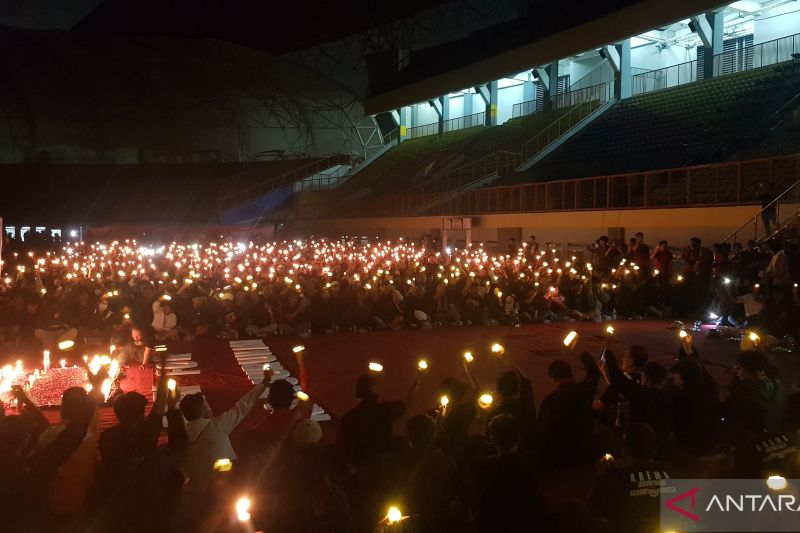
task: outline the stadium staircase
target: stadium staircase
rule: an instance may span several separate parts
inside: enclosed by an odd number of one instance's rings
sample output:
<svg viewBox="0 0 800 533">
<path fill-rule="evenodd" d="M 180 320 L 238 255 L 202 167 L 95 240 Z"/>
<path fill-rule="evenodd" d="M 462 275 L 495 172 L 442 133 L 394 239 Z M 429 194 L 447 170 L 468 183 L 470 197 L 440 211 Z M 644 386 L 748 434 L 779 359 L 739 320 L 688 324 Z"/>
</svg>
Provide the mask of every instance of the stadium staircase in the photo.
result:
<svg viewBox="0 0 800 533">
<path fill-rule="evenodd" d="M 277 209 L 291 197 L 293 184 L 335 167 L 345 165 L 351 165 L 355 162 L 351 156 L 343 154 L 336 154 L 327 157 L 311 160 L 296 160 L 276 161 L 274 166 L 280 165 L 281 173 L 264 179 L 264 169 L 258 168 L 245 171 L 228 178 L 229 188 L 239 188 L 236 192 L 221 197 L 219 204 L 220 219 L 229 222 L 257 221 L 269 211 Z M 258 180 L 257 184 L 242 188 L 237 186 Z"/>
<path fill-rule="evenodd" d="M 341 186 L 330 193 L 338 201 L 353 200 L 367 196 L 399 191 L 406 187 L 408 182 L 416 178 L 426 176 L 448 165 L 454 164 L 454 158 L 460 151 L 460 147 L 487 129 L 483 125 L 459 130 L 447 132 L 440 135 L 430 135 L 409 139 L 392 148 L 366 168 L 354 174 Z"/>
<path fill-rule="evenodd" d="M 732 155 L 762 141 L 791 110 L 787 105 L 800 93 L 800 61 L 796 60 L 635 96 L 621 101 L 601 117 L 592 122 L 527 172 L 518 173 L 497 181 L 496 186 L 642 171 L 647 169 L 676 168 L 728 160 Z"/>
<path fill-rule="evenodd" d="M 409 201 L 406 207 L 408 215 L 422 215 L 450 196 L 461 191 L 490 185 L 501 177 L 527 167 L 539 158 L 611 108 L 613 101 L 592 100 L 563 108 L 541 112 L 510 120 L 506 125 L 493 128 L 465 147 L 465 153 L 470 154 L 470 160 L 445 174 L 425 181 L 404 191 L 405 196 L 418 199 Z"/>
<path fill-rule="evenodd" d="M 723 242 L 733 243 L 753 240 L 756 244 L 760 244 L 782 233 L 792 232 L 796 237 L 800 226 L 800 179 L 777 196 L 771 204 L 763 208 L 736 230 L 725 238 Z M 777 221 L 774 228 L 767 232 L 762 219 L 762 215 L 765 210 L 775 208 Z"/>
</svg>

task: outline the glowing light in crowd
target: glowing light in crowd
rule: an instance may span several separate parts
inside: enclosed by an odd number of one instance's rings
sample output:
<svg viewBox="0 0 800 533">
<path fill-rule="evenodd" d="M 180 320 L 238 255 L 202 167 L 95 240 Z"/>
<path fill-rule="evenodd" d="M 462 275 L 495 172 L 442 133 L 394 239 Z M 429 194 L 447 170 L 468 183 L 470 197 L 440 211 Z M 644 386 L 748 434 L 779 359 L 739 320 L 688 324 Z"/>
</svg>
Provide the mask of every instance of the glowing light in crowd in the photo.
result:
<svg viewBox="0 0 800 533">
<path fill-rule="evenodd" d="M 767 486 L 772 490 L 778 491 L 786 489 L 787 485 L 787 480 L 783 476 L 777 475 L 770 475 L 766 481 Z"/>
<path fill-rule="evenodd" d="M 488 393 L 483 393 L 478 398 L 478 405 L 484 409 L 488 409 L 493 403 L 493 396 Z"/>
<path fill-rule="evenodd" d="M 270 370 L 270 366 L 269 363 L 265 363 L 262 367 L 262 370 L 265 371 L 266 371 Z"/>
<path fill-rule="evenodd" d="M 506 352 L 504 346 L 498 343 L 493 343 L 490 348 L 491 352 L 498 355 L 501 355 Z"/>
<path fill-rule="evenodd" d="M 388 525 L 393 525 L 398 523 L 402 521 L 403 517 L 401 510 L 395 506 L 391 506 L 388 510 L 385 519 Z"/>
<path fill-rule="evenodd" d="M 295 395 L 299 400 L 304 402 L 309 400 L 310 396 L 306 393 L 302 391 L 297 391 Z"/>
<path fill-rule="evenodd" d="M 249 512 L 251 505 L 251 500 L 246 497 L 241 497 L 236 501 L 235 506 L 236 516 L 239 521 L 244 522 L 250 520 L 251 516 Z"/>
<path fill-rule="evenodd" d="M 577 341 L 578 335 L 577 331 L 570 331 L 563 340 L 564 347 L 570 348 L 574 346 Z"/>
<path fill-rule="evenodd" d="M 678 334 L 681 339 L 685 339 L 688 335 L 688 334 L 685 330 L 681 329 Z"/>
<path fill-rule="evenodd" d="M 428 364 L 426 360 L 425 359 L 421 359 L 420 361 L 419 359 L 417 366 L 418 370 L 423 371 L 428 369 Z"/>
<path fill-rule="evenodd" d="M 301 345 L 297 345 L 292 348 L 293 353 L 297 354 L 298 353 L 302 352 L 305 350 L 305 346 Z"/>
<path fill-rule="evenodd" d="M 758 334 L 754 332 L 750 332 L 748 335 L 748 338 L 753 342 L 757 342 L 761 339 L 760 338 Z"/>
<path fill-rule="evenodd" d="M 610 325 L 608 326 L 607 327 L 605 331 L 609 336 L 614 335 L 615 331 L 614 327 Z"/>
<path fill-rule="evenodd" d="M 43 370 L 45 373 L 49 370 L 51 363 L 49 350 L 44 350 L 43 355 Z"/>
<path fill-rule="evenodd" d="M 170 378 L 167 382 L 167 386 L 168 390 L 174 393 L 177 385 L 175 379 Z"/>
<path fill-rule="evenodd" d="M 471 363 L 474 359 L 474 358 L 471 352 L 469 351 L 465 351 L 463 355 L 463 357 L 466 363 Z"/>
<path fill-rule="evenodd" d="M 213 466 L 214 471 L 221 472 L 229 472 L 232 468 L 232 461 L 227 458 L 221 458 L 216 460 Z"/>
<path fill-rule="evenodd" d="M 378 373 L 383 372 L 384 368 L 382 364 L 375 362 L 370 362 L 368 365 L 368 369 L 372 372 Z"/>
</svg>

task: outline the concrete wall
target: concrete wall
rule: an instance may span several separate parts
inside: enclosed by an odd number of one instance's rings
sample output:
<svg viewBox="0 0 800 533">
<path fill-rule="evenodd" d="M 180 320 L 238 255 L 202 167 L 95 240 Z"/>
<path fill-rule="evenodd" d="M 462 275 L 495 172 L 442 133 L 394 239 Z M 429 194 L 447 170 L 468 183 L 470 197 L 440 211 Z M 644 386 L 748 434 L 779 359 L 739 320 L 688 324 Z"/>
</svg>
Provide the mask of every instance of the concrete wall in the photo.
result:
<svg viewBox="0 0 800 533">
<path fill-rule="evenodd" d="M 721 207 L 585 211 L 507 214 L 477 216 L 472 219 L 472 241 L 505 242 L 510 235 L 521 235 L 524 240 L 533 233 L 540 242 L 555 242 L 563 245 L 592 243 L 598 236 L 608 234 L 610 228 L 624 228 L 625 237 L 629 238 L 639 231 L 644 232 L 649 243 L 667 239 L 674 247 L 685 244 L 691 236 L 697 236 L 707 243 L 718 242 L 737 229 L 759 211 L 758 205 Z M 406 217 L 401 218 L 340 219 L 309 221 L 297 228 L 299 232 L 337 237 L 341 235 L 361 235 L 371 237 L 395 238 L 402 237 L 417 238 L 427 233 L 439 236 L 444 217 Z M 463 241 L 466 232 L 462 231 L 450 231 L 449 242 Z"/>
<path fill-rule="evenodd" d="M 800 3 L 795 1 L 783 5 L 771 10 L 762 17 L 755 19 L 754 24 L 754 43 L 756 44 L 788 36 L 800 32 Z"/>
</svg>

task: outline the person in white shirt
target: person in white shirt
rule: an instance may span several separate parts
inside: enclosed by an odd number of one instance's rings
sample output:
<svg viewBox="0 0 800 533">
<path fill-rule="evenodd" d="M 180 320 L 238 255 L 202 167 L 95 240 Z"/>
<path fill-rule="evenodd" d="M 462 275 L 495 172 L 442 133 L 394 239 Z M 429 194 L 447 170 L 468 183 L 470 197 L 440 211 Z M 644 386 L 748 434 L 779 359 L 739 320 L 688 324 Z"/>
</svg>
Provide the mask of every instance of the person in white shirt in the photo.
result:
<svg viewBox="0 0 800 533">
<path fill-rule="evenodd" d="M 173 340 L 178 338 L 177 317 L 173 310 L 169 300 L 159 299 L 153 303 L 153 319 L 152 326 L 155 332 L 155 336 L 157 341 Z"/>
<path fill-rule="evenodd" d="M 183 492 L 188 498 L 187 503 L 199 501 L 203 496 L 213 475 L 214 463 L 221 459 L 237 460 L 237 456 L 228 437 L 256 405 L 271 379 L 271 371 L 265 370 L 263 381 L 247 393 L 229 410 L 215 416 L 202 392 L 188 395 L 181 400 L 180 407 L 187 421 L 186 430 L 189 442 L 187 451 L 180 468 L 188 478 Z"/>
</svg>

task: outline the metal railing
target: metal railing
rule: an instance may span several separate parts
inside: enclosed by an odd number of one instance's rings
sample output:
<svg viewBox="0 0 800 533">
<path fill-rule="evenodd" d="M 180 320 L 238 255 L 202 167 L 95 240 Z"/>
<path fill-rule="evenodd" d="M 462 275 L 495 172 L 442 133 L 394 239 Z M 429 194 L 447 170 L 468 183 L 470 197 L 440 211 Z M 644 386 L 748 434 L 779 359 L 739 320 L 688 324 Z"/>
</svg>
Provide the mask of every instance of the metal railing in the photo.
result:
<svg viewBox="0 0 800 533">
<path fill-rule="evenodd" d="M 588 118 L 605 100 L 593 100 L 583 102 L 573 107 L 567 112 L 522 145 L 523 161 L 527 161 L 555 142 L 573 128 Z M 577 92 L 583 92 L 589 89 L 582 89 Z M 605 93 L 607 99 L 607 90 Z M 606 86 L 607 89 L 607 84 L 601 84 Z"/>
<path fill-rule="evenodd" d="M 614 79 L 614 72 L 610 62 L 608 61 L 604 61 L 599 63 L 582 77 L 570 85 L 570 91 L 572 91 L 605 83 L 612 84 Z"/>
<path fill-rule="evenodd" d="M 600 104 L 600 100 L 592 100 L 574 106 L 564 114 L 531 139 L 523 144 L 521 153 L 503 150 L 499 150 L 461 167 L 455 169 L 444 176 L 427 181 L 405 191 L 406 194 L 421 198 L 421 203 L 414 205 L 411 209 L 418 209 L 436 201 L 436 198 L 428 198 L 430 194 L 437 193 L 442 197 L 460 189 L 477 185 L 494 175 L 501 176 L 512 172 L 526 161 L 555 142 L 572 128 L 587 118 Z M 558 96 L 563 96 L 562 103 L 583 98 L 595 97 L 608 99 L 608 87 L 606 83 L 596 86 L 565 93 Z"/>
<path fill-rule="evenodd" d="M 800 179 L 786 189 L 745 223 L 725 238 L 723 242 L 738 242 L 739 235 L 746 235 L 749 240 L 751 234 L 755 243 L 763 240 L 782 228 L 794 217 L 800 207 Z M 770 219 L 770 227 L 768 232 L 764 219 Z M 769 216 L 774 211 L 774 217 Z"/>
<path fill-rule="evenodd" d="M 606 102 L 609 98 L 609 83 L 601 83 L 592 86 L 571 90 L 557 95 L 553 103 L 553 107 L 557 109 L 568 107 L 591 102 Z"/>
<path fill-rule="evenodd" d="M 384 147 L 391 143 L 399 140 L 400 136 L 400 132 L 399 128 L 395 128 L 395 129 L 391 131 L 382 137 L 382 143 Z"/>
<path fill-rule="evenodd" d="M 781 157 L 648 171 L 548 182 L 455 191 L 444 196 L 440 193 L 390 195 L 345 205 L 325 203 L 305 205 L 295 213 L 298 218 L 342 217 L 386 217 L 407 216 L 410 210 L 429 204 L 422 214 L 456 216 L 499 214 L 505 213 L 691 207 L 738 205 L 750 205 L 758 202 L 758 183 L 771 182 L 776 190 L 784 190 L 800 179 L 800 154 Z"/>
<path fill-rule="evenodd" d="M 483 157 L 468 164 L 448 172 L 445 176 L 424 182 L 404 191 L 405 194 L 414 195 L 424 195 L 432 193 L 442 193 L 452 191 L 463 187 L 492 174 L 497 173 L 501 175 L 513 170 L 522 163 L 522 154 L 505 151 L 497 151 Z"/>
<path fill-rule="evenodd" d="M 353 159 L 351 156 L 343 154 L 336 154 L 313 162 L 271 178 L 259 184 L 241 190 L 235 193 L 225 196 L 220 199 L 220 204 L 222 208 L 229 208 L 245 202 L 256 197 L 266 194 L 284 186 L 290 185 L 297 181 L 338 165 L 352 164 Z M 254 169 L 251 173 L 257 173 L 259 169 Z"/>
<path fill-rule="evenodd" d="M 784 37 L 721 53 L 714 56 L 714 76 L 729 74 L 775 64 L 793 59 L 793 54 L 800 53 L 800 33 Z"/>
<path fill-rule="evenodd" d="M 447 120 L 442 123 L 442 132 L 455 131 L 477 126 L 481 126 L 485 124 L 485 112 L 480 112 Z M 406 128 L 406 138 L 411 139 L 426 136 L 434 135 L 440 133 L 440 124 L 438 121 L 433 123 Z"/>
<path fill-rule="evenodd" d="M 687 62 L 646 72 L 633 76 L 633 84 L 632 91 L 634 95 L 670 88 L 697 81 L 697 60 Z"/>
<path fill-rule="evenodd" d="M 754 69 L 794 59 L 793 55 L 800 53 L 800 33 L 745 47 L 723 52 L 713 57 L 713 75 L 716 77 Z M 636 95 L 678 86 L 697 81 L 698 77 L 698 69 L 697 60 L 683 63 L 649 71 L 633 76 L 633 94 Z"/>
<path fill-rule="evenodd" d="M 531 100 L 525 101 L 512 105 L 512 118 L 517 118 L 523 116 L 529 115 L 542 110 L 543 106 L 543 101 L 540 99 L 535 99 Z"/>
<path fill-rule="evenodd" d="M 553 107 L 557 109 L 571 106 L 590 101 L 597 100 L 603 102 L 608 101 L 610 94 L 610 85 L 607 83 L 599 83 L 594 85 L 576 88 L 570 90 L 559 94 L 553 99 Z M 512 118 L 517 118 L 523 116 L 530 115 L 543 109 L 543 101 L 540 99 L 535 99 L 518 103 L 512 106 Z"/>
</svg>

